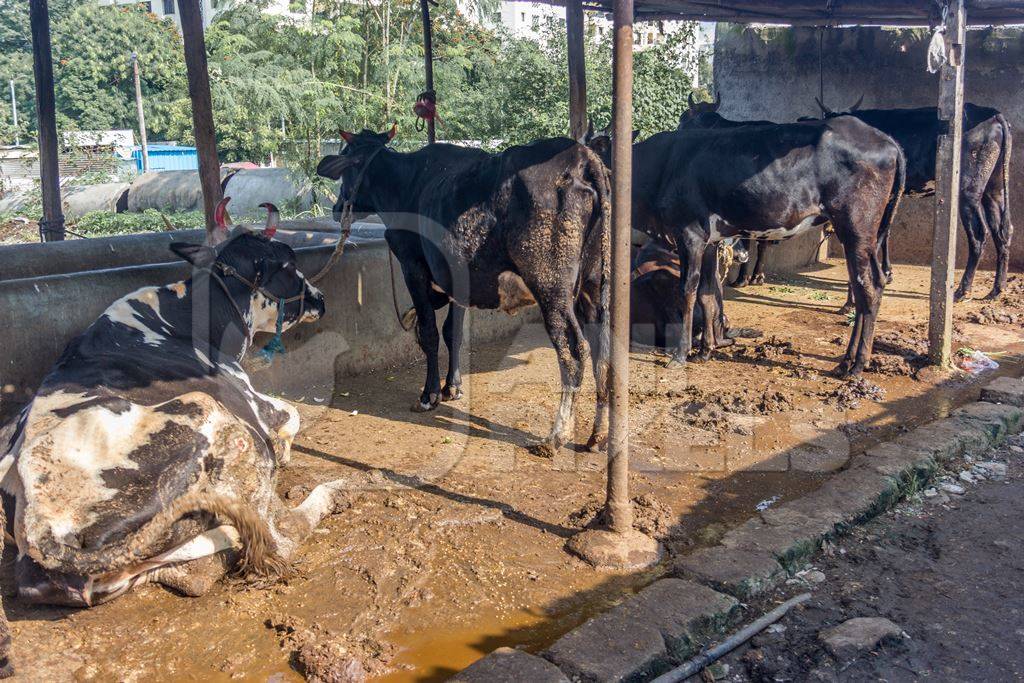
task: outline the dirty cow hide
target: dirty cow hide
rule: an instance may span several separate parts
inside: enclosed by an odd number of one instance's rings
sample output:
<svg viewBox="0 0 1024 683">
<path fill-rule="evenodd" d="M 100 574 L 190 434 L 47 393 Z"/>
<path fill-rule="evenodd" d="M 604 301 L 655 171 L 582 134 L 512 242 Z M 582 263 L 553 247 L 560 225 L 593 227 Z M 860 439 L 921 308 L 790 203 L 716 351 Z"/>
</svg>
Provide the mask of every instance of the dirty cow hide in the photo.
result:
<svg viewBox="0 0 1024 683">
<path fill-rule="evenodd" d="M 216 247 L 175 243 L 171 248 L 195 267 L 193 278 L 161 287 L 146 287 L 117 300 L 81 335 L 70 342 L 3 445 L 1 487 L 8 530 L 17 546 L 16 583 L 21 600 L 86 607 L 108 600 L 143 582 L 157 581 L 191 595 L 204 592 L 235 558 L 241 570 L 265 573 L 277 568 L 314 524 L 334 507 L 342 482 L 321 485 L 295 510 L 286 510 L 274 493 L 275 471 L 288 460 L 291 442 L 299 427 L 298 413 L 285 402 L 256 392 L 239 363 L 255 334 L 318 319 L 324 312 L 323 296 L 297 271 L 294 252 L 286 245 L 246 231 Z M 3 637 L 4 655 L 10 641 Z"/>
<path fill-rule="evenodd" d="M 446 144 L 433 144 L 411 153 L 400 153 L 387 146 L 394 133 L 343 133 L 346 144 L 341 154 L 323 158 L 317 173 L 341 181 L 336 216 L 348 202 L 355 211 L 376 212 L 385 223 L 387 243 L 399 262 L 416 311 L 418 340 L 427 360 L 427 379 L 414 411 L 433 410 L 440 401 L 461 398 L 460 349 L 465 306 L 513 311 L 536 302 L 559 361 L 562 395 L 554 426 L 549 436 L 533 446 L 536 453 L 549 456 L 569 439 L 574 423 L 575 402 L 581 386 L 586 352 L 585 341 L 589 343 L 597 386 L 597 413 L 588 446 L 598 448 L 607 438 L 607 390 L 609 277 L 609 177 L 601 161 L 585 146 L 564 138 L 542 140 L 497 154 Z M 444 389 L 440 383 L 437 330 L 434 311 L 450 303 L 442 334 L 449 350 L 449 366 Z"/>
</svg>

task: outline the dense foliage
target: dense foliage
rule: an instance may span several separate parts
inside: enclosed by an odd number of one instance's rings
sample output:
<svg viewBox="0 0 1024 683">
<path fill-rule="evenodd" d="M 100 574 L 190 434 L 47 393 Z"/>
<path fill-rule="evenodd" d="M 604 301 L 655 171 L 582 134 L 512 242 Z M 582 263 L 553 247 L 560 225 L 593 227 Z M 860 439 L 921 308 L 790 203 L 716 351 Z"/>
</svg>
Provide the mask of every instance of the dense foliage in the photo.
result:
<svg viewBox="0 0 1024 683">
<path fill-rule="evenodd" d="M 308 175 L 319 158 L 323 139 L 337 139 L 340 129 L 383 128 L 389 121 L 399 121 L 401 145 L 416 146 L 426 137 L 417 128 L 410 106 L 423 86 L 422 37 L 418 0 L 319 0 L 300 4 L 308 13 L 303 21 L 262 13 L 259 2 L 242 2 L 220 15 L 206 34 L 219 149 L 224 160 L 266 161 L 282 155 Z M 60 130 L 136 128 L 130 52 L 138 52 L 150 139 L 191 140 L 191 120 L 180 40 L 173 22 L 158 19 L 138 6 L 100 6 L 86 0 L 50 0 Z M 509 144 L 566 133 L 568 90 L 563 22 L 551 22 L 543 42 L 514 38 L 464 18 L 449 0 L 435 8 L 435 76 L 441 119 L 439 137 Z M 635 90 L 635 127 L 645 134 L 673 127 L 691 86 L 681 61 L 693 31 L 678 31 L 668 42 L 636 53 Z M 27 1 L 0 0 L 0 80 L 14 79 L 20 109 L 22 138 L 31 137 L 34 120 Z M 603 126 L 610 119 L 611 47 L 591 28 L 587 44 L 589 102 L 594 121 Z M 0 143 L 14 139 L 7 98 L 0 98 Z M 493 6 L 480 6 L 480 12 L 494 12 Z"/>
</svg>

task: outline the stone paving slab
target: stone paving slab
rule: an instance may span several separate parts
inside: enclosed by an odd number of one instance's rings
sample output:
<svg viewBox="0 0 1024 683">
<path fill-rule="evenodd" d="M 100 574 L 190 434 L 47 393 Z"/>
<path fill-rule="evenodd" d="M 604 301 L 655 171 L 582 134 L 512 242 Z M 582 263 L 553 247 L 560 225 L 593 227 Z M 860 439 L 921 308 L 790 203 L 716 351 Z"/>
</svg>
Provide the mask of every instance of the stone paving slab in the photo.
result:
<svg viewBox="0 0 1024 683">
<path fill-rule="evenodd" d="M 788 575 L 776 559 L 774 554 L 768 550 L 756 549 L 720 547 L 713 547 L 699 550 L 684 557 L 674 566 L 676 571 L 709 585 L 717 590 L 728 593 L 741 600 L 748 600 L 772 589 Z"/>
<path fill-rule="evenodd" d="M 542 655 L 575 680 L 599 683 L 641 681 L 664 672 L 691 654 L 707 634 L 720 632 L 728 623 L 738 604 L 734 599 L 692 581 L 671 578 L 658 581 L 609 611 L 594 618 L 560 638 Z"/>
<path fill-rule="evenodd" d="M 569 679 L 553 664 L 544 659 L 513 648 L 504 647 L 496 650 L 471 665 L 448 680 L 454 683 L 521 683 L 525 681 L 532 683 L 569 683 Z"/>
<path fill-rule="evenodd" d="M 974 419 L 986 425 L 990 425 L 995 439 L 1002 440 L 1008 432 L 1012 433 L 1018 431 L 1021 427 L 1021 422 L 1024 411 L 1021 407 L 1010 404 L 1000 404 L 984 401 L 980 401 L 960 408 L 953 412 L 953 417 L 960 418 Z"/>
<path fill-rule="evenodd" d="M 860 466 L 871 467 L 877 472 L 901 481 L 912 479 L 926 480 L 934 474 L 938 466 L 935 460 L 928 452 L 890 442 L 886 442 L 869 449 L 859 461 Z"/>
<path fill-rule="evenodd" d="M 1001 377 L 994 380 L 982 389 L 981 397 L 983 401 L 1013 405 L 1024 408 L 1024 378 Z"/>
</svg>

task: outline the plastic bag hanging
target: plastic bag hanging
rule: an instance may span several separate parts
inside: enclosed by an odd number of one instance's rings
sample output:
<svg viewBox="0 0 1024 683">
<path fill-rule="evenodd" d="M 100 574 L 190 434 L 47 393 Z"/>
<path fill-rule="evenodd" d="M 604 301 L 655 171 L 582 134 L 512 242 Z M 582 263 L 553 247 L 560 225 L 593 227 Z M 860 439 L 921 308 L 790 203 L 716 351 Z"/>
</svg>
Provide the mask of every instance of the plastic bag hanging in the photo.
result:
<svg viewBox="0 0 1024 683">
<path fill-rule="evenodd" d="M 934 32 L 929 43 L 927 54 L 927 68 L 930 73 L 937 73 L 948 61 L 946 50 L 945 31 L 945 26 L 939 26 Z"/>
</svg>

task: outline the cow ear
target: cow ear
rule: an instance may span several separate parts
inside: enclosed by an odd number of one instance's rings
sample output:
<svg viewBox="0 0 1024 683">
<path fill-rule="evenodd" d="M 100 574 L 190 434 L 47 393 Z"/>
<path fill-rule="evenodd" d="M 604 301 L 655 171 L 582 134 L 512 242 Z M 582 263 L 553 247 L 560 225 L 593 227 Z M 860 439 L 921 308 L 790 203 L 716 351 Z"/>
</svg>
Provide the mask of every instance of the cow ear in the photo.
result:
<svg viewBox="0 0 1024 683">
<path fill-rule="evenodd" d="M 343 162 L 343 157 L 340 155 L 327 155 L 319 163 L 316 169 L 316 175 L 334 180 L 340 179 L 342 172 L 346 165 Z"/>
<path fill-rule="evenodd" d="M 356 136 L 352 132 L 344 131 L 340 131 L 340 135 L 346 144 L 351 144 Z"/>
<path fill-rule="evenodd" d="M 174 242 L 170 244 L 170 250 L 179 257 L 189 263 L 198 268 L 207 268 L 214 262 L 217 256 L 217 251 L 212 247 L 206 245 L 180 242 Z"/>
<path fill-rule="evenodd" d="M 397 122 L 394 122 L 391 128 L 387 133 L 387 141 L 389 142 L 396 136 L 397 132 Z"/>
</svg>

